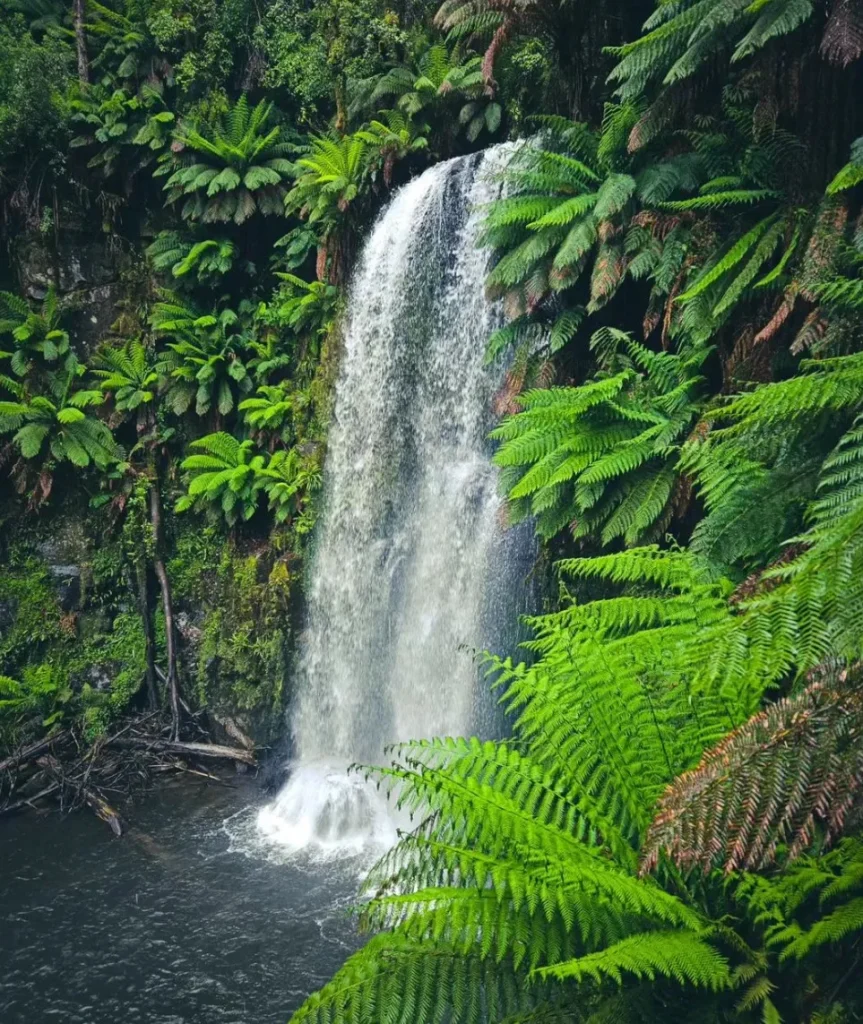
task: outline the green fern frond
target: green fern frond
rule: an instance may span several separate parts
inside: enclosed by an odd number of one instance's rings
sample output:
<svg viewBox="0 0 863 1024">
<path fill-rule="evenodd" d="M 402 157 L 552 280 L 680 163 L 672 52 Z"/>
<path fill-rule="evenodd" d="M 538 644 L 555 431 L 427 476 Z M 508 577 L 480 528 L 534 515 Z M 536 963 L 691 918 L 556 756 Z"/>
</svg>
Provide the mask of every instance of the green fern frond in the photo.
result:
<svg viewBox="0 0 863 1024">
<path fill-rule="evenodd" d="M 697 932 L 672 931 L 668 932 L 651 932 L 627 937 L 609 948 L 538 970 L 539 977 L 552 977 L 558 980 L 592 978 L 599 983 L 609 978 L 623 985 L 623 972 L 652 981 L 659 977 L 669 977 L 679 982 L 717 991 L 728 986 L 730 979 L 727 960 Z"/>
</svg>

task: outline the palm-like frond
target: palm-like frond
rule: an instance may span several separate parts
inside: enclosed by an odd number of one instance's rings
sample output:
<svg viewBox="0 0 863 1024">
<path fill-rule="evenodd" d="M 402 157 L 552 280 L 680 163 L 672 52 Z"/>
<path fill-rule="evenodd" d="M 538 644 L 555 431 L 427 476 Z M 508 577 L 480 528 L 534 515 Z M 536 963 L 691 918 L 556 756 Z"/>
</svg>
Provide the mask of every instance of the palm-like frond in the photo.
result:
<svg viewBox="0 0 863 1024">
<path fill-rule="evenodd" d="M 92 373 L 96 377 L 103 392 L 112 396 L 117 409 L 123 412 L 135 411 L 155 400 L 159 377 L 151 351 L 139 340 L 130 340 L 120 347 L 104 346 L 97 352 Z"/>
<path fill-rule="evenodd" d="M 513 994 L 547 1000 L 550 994 L 535 985 L 565 985 L 583 977 L 620 981 L 626 973 L 722 989 L 732 984 L 727 962 L 713 943 L 704 917 L 693 903 L 635 875 L 640 837 L 665 780 L 696 760 L 704 744 L 727 728 L 728 707 L 693 685 L 693 660 L 685 654 L 684 639 L 725 614 L 725 591 L 687 556 L 644 549 L 602 559 L 566 562 L 564 573 L 638 584 L 650 593 L 570 605 L 561 612 L 534 620 L 536 661 L 530 666 L 489 660 L 513 719 L 513 740 L 504 743 L 443 739 L 401 744 L 390 767 L 368 771 L 418 823 L 368 876 L 366 887 L 372 898 L 361 910 L 364 926 L 384 931 L 298 1013 L 296 1020 L 372 1020 L 379 1006 L 395 1021 L 416 1010 L 414 986 L 404 979 L 386 991 L 378 988 L 389 950 L 406 949 L 421 962 L 435 950 L 453 950 L 510 978 Z M 432 1003 L 431 1014 L 456 1014 L 449 997 L 457 983 L 448 977 Z"/>
<path fill-rule="evenodd" d="M 231 271 L 237 259 L 237 245 L 229 238 L 207 238 L 196 241 L 177 232 L 166 232 L 160 233 L 147 248 L 147 254 L 156 270 L 170 272 L 173 278 L 179 281 L 186 278 L 195 283 L 203 284 L 213 282 Z"/>
<path fill-rule="evenodd" d="M 660 5 L 645 24 L 645 34 L 633 42 L 608 49 L 620 59 L 609 78 L 617 84 L 618 95 L 625 100 L 638 99 L 654 84 L 669 86 L 692 77 L 707 67 L 712 59 L 729 59 L 733 62 L 741 61 L 760 50 L 772 40 L 798 31 L 814 13 L 811 0 L 771 0 L 755 5 L 742 0 L 723 0 L 719 4 L 708 0 L 682 0 L 678 3 Z"/>
<path fill-rule="evenodd" d="M 296 165 L 298 170 L 294 186 L 286 196 L 285 204 L 288 212 L 297 212 L 311 223 L 319 224 L 324 235 L 330 232 L 358 195 L 367 170 L 366 159 L 366 144 L 361 137 L 351 136 L 336 138 L 318 136 L 312 138 L 310 151 L 298 160 Z"/>
<path fill-rule="evenodd" d="M 251 391 L 252 381 L 246 364 L 252 340 L 246 317 L 249 310 L 236 311 L 227 307 L 202 316 L 196 309 L 170 301 L 163 301 L 155 306 L 152 320 L 154 329 L 159 336 L 169 339 L 155 366 L 156 373 L 168 380 L 167 394 L 169 404 L 175 413 L 183 414 L 194 404 L 197 415 L 204 416 L 214 408 L 223 416 L 233 410 L 239 397 Z"/>
<path fill-rule="evenodd" d="M 627 350 L 627 358 L 613 357 L 620 371 L 613 375 L 604 374 L 580 387 L 527 392 L 517 400 L 522 410 L 506 420 L 491 435 L 502 442 L 494 460 L 505 469 L 505 482 L 514 519 L 535 514 L 539 532 L 550 537 L 568 522 L 577 537 L 598 533 L 606 543 L 619 536 L 631 544 L 646 536 L 667 513 L 675 485 L 674 467 L 679 449 L 699 413 L 700 366 L 707 353 L 699 351 L 687 357 L 653 353 L 618 331 L 617 343 Z M 593 341 L 600 346 L 608 331 L 598 334 Z"/>
<path fill-rule="evenodd" d="M 61 326 L 62 316 L 55 289 L 50 287 L 38 311 L 32 309 L 26 300 L 12 293 L 0 291 L 0 336 L 8 334 L 14 346 L 13 351 L 0 354 L 0 358 L 9 357 L 11 370 L 18 377 L 25 377 L 38 365 L 51 367 L 60 364 L 70 371 L 76 359 L 70 347 L 69 335 Z"/>
<path fill-rule="evenodd" d="M 83 411 L 102 402 L 102 391 L 76 390 L 75 385 L 83 367 L 45 374 L 46 393 L 30 396 L 24 393 L 18 402 L 0 402 L 0 433 L 14 433 L 12 440 L 25 460 L 49 464 L 53 462 L 68 462 L 83 469 L 92 464 L 101 469 L 122 459 L 123 453 L 105 423 Z"/>
<path fill-rule="evenodd" d="M 278 451 L 271 455 L 257 451 L 252 440 L 240 441 L 225 431 L 205 436 L 191 443 L 192 454 L 188 455 L 181 465 L 188 475 L 188 492 L 180 498 L 175 508 L 179 512 L 195 509 L 215 511 L 231 525 L 242 519 L 249 520 L 258 509 L 260 496 L 265 495 L 277 522 L 285 522 L 301 513 L 309 494 L 319 489 L 321 481 L 320 471 L 313 459 L 302 459 L 295 449 Z"/>
<path fill-rule="evenodd" d="M 226 113 L 196 127 L 181 127 L 175 132 L 176 146 L 162 158 L 157 174 L 169 176 L 164 186 L 169 204 L 186 198 L 182 211 L 185 219 L 207 223 L 230 222 L 241 224 L 256 212 L 266 215 L 281 214 L 287 190 L 286 182 L 294 175 L 294 164 L 285 157 L 293 148 L 280 140 L 280 127 L 266 128 L 273 115 L 273 105 L 264 101 L 251 108 L 244 94 Z"/>
<path fill-rule="evenodd" d="M 820 833 L 828 840 L 836 836 L 860 811 L 863 780 L 863 721 L 855 667 L 862 653 L 857 580 L 861 571 L 863 508 L 860 428 L 856 423 L 825 462 L 817 498 L 810 507 L 811 528 L 795 540 L 803 550 L 758 578 L 728 638 L 748 636 L 749 656 L 757 646 L 783 674 L 838 674 L 837 681 L 811 684 L 799 695 L 771 706 L 707 753 L 697 770 L 679 779 L 661 801 L 661 810 L 648 839 L 653 860 L 662 849 L 686 864 L 762 867 L 773 860 L 781 843 L 793 858 Z M 783 383 L 760 389 L 767 421 L 776 400 L 783 401 Z M 747 420 L 751 426 L 756 414 L 750 400 Z M 812 406 L 804 401 L 800 415 L 812 414 Z"/>
<path fill-rule="evenodd" d="M 778 701 L 730 735 L 720 745 L 709 750 L 697 768 L 679 778 L 660 801 L 659 812 L 646 838 L 646 866 L 654 865 L 660 852 L 668 853 L 682 868 L 722 866 L 726 871 L 763 869 L 776 859 L 778 850 L 787 846 L 789 858 L 797 856 L 821 834 L 828 842 L 859 820 L 863 801 L 863 708 L 859 694 L 840 685 L 813 684 L 797 697 Z"/>
</svg>

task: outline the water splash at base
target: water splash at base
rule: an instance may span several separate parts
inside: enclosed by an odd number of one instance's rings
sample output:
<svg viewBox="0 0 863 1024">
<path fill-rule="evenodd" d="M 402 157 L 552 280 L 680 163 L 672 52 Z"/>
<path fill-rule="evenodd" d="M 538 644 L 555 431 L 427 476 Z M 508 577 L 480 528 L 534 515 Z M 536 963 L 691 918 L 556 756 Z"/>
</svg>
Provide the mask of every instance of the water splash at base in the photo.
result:
<svg viewBox="0 0 863 1024">
<path fill-rule="evenodd" d="M 289 851 L 306 851 L 319 857 L 330 858 L 352 857 L 365 853 L 382 852 L 394 844 L 397 837 L 396 825 L 384 794 L 357 774 L 348 774 L 347 765 L 301 764 L 296 766 L 292 776 L 274 801 L 259 812 L 257 822 L 259 830 L 271 841 L 277 843 Z"/>
</svg>

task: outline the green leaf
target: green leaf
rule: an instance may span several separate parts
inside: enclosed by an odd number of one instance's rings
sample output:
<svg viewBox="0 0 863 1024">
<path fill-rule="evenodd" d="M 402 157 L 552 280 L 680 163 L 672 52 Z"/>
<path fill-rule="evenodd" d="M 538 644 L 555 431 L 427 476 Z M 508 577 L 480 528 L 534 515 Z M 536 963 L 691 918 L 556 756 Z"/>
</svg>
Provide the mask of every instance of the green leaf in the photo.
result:
<svg viewBox="0 0 863 1024">
<path fill-rule="evenodd" d="M 242 180 L 240 176 L 233 168 L 225 167 L 210 181 L 207 190 L 207 195 L 212 196 L 222 191 L 231 191 L 235 189 L 240 185 Z"/>
</svg>

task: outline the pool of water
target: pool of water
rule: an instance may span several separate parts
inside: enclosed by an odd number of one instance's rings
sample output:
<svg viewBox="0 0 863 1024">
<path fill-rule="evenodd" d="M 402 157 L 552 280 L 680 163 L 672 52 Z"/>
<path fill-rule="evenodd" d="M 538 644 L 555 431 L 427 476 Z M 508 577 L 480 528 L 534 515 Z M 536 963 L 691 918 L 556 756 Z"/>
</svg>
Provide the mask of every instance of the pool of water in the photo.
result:
<svg viewBox="0 0 863 1024">
<path fill-rule="evenodd" d="M 224 786 L 186 781 L 168 785 L 125 811 L 129 831 L 119 840 L 93 815 L 28 814 L 0 821 L 0 1020 L 5 1024 L 41 1024 L 52 1021 L 78 1024 L 283 1024 L 306 995 L 324 983 L 359 943 L 350 913 L 365 864 L 355 860 L 325 860 L 289 853 L 262 836 L 254 821 L 265 798 L 253 783 Z"/>
</svg>

